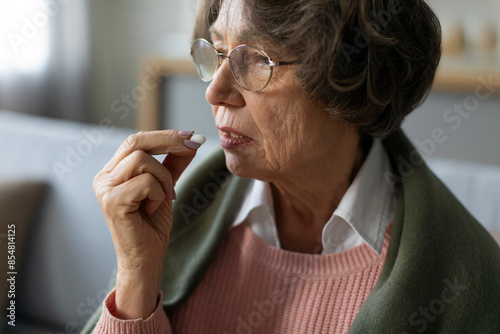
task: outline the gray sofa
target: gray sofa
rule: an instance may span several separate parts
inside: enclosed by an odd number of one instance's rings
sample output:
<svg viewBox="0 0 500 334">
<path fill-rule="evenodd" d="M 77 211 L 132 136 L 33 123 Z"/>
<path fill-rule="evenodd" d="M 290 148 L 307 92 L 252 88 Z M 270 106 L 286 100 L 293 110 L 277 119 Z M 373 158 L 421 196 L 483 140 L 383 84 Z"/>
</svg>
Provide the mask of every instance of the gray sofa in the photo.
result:
<svg viewBox="0 0 500 334">
<path fill-rule="evenodd" d="M 115 128 L 110 120 L 103 120 L 100 125 L 89 125 L 0 111 L 0 181 L 25 180 L 41 181 L 47 184 L 34 218 L 29 223 L 27 241 L 16 246 L 23 251 L 16 283 L 16 327 L 6 326 L 6 333 L 78 333 L 82 325 L 106 295 L 110 278 L 114 275 L 116 260 L 111 238 L 92 188 L 93 178 L 113 154 L 118 147 L 135 130 Z M 488 229 L 500 231 L 500 168 L 469 163 L 444 160 L 431 160 L 430 165 L 466 205 L 469 209 Z M 209 139 L 197 157 L 198 161 L 218 145 L 216 138 Z M 0 220 L 0 238 L 5 232 L 4 222 Z M 5 250 L 1 249 L 0 253 L 3 257 Z M 0 242 L 0 247 L 4 247 L 5 243 Z"/>
<path fill-rule="evenodd" d="M 0 178 L 14 180 L 41 180 L 48 184 L 35 218 L 30 225 L 30 232 L 26 243 L 21 265 L 24 270 L 17 275 L 16 327 L 6 326 L 11 333 L 78 333 L 77 329 L 101 300 L 115 264 L 113 246 L 92 188 L 92 179 L 118 146 L 132 131 L 114 128 L 104 122 L 101 127 L 85 125 L 0 111 L 0 154 L 2 162 L 0 166 Z"/>
</svg>

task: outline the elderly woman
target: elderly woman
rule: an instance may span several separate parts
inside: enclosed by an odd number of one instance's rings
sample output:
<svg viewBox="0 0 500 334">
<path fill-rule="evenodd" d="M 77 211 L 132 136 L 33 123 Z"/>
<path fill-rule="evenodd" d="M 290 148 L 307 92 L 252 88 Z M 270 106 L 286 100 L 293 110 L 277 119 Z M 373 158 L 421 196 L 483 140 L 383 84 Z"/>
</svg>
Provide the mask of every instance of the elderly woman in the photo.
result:
<svg viewBox="0 0 500 334">
<path fill-rule="evenodd" d="M 421 157 L 398 128 L 406 115 L 422 102 L 430 88 L 440 56 L 440 28 L 436 18 L 424 1 L 314 0 L 267 1 L 258 0 L 202 1 L 191 52 L 201 80 L 211 81 L 206 92 L 220 136 L 222 151 L 214 154 L 185 176 L 175 191 L 173 187 L 204 141 L 190 131 L 162 131 L 132 134 L 96 178 L 94 185 L 115 245 L 118 264 L 116 286 L 104 302 L 94 333 L 423 333 L 500 333 L 500 249 L 479 223 L 474 220 L 425 165 Z M 150 155 L 168 154 L 162 164 Z M 94 319 L 85 331 L 92 330 Z"/>
</svg>

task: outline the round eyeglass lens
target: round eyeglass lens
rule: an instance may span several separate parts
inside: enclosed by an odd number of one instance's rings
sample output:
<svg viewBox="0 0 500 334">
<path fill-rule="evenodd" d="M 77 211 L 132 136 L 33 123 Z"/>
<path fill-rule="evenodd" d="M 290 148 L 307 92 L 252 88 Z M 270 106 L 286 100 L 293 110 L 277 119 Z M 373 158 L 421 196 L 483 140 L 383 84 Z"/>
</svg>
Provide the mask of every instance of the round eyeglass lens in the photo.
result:
<svg viewBox="0 0 500 334">
<path fill-rule="evenodd" d="M 191 50 L 191 54 L 198 74 L 202 80 L 207 82 L 213 79 L 218 67 L 218 58 L 217 53 L 213 46 L 207 42 L 203 40 L 196 40 L 193 44 Z"/>
<path fill-rule="evenodd" d="M 234 77 L 242 87 L 252 91 L 257 91 L 263 89 L 270 80 L 272 72 L 272 68 L 269 64 L 269 59 L 267 55 L 261 51 L 251 46 L 243 45 L 245 46 L 240 46 L 234 49 L 229 56 L 231 68 Z"/>
</svg>

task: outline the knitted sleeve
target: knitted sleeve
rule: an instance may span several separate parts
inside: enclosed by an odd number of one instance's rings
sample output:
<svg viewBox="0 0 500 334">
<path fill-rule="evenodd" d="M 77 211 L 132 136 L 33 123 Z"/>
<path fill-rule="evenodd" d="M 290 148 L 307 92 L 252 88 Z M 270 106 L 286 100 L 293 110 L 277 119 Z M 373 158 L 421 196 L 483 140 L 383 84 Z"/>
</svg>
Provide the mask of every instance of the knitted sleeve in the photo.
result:
<svg viewBox="0 0 500 334">
<path fill-rule="evenodd" d="M 162 308 L 162 295 L 160 295 L 158 304 L 155 310 L 148 319 L 135 319 L 123 320 L 115 317 L 113 314 L 115 307 L 115 290 L 113 290 L 106 298 L 103 303 L 103 311 L 93 333 L 96 334 L 137 334 L 141 333 L 156 334 L 172 334 L 171 324 Z"/>
</svg>

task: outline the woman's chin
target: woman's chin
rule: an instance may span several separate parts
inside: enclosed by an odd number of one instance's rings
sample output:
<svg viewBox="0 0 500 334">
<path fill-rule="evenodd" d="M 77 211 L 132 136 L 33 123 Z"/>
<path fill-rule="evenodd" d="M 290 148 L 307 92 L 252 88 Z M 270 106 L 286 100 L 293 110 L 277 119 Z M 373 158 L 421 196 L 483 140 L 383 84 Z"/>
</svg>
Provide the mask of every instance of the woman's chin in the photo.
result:
<svg viewBox="0 0 500 334">
<path fill-rule="evenodd" d="M 241 155 L 235 154 L 225 149 L 226 165 L 230 172 L 235 175 L 240 177 L 247 178 L 256 178 L 257 170 L 256 166 L 254 164 L 256 159 L 250 159 Z"/>
</svg>

